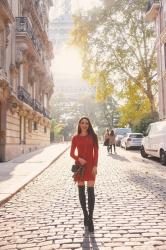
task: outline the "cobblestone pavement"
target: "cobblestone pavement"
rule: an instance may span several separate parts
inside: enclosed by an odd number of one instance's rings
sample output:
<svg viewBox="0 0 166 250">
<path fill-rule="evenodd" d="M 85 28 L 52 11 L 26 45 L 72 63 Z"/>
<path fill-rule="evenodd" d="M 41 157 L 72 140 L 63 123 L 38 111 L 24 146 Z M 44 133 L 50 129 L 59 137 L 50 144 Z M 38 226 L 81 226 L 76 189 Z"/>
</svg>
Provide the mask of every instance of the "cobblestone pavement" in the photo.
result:
<svg viewBox="0 0 166 250">
<path fill-rule="evenodd" d="M 137 153 L 123 150 L 118 148 L 118 154 L 114 155 L 108 156 L 104 147 L 100 146 L 100 157 L 96 187 L 96 202 L 94 215 L 95 227 L 95 234 L 90 234 L 84 230 L 82 213 L 79 204 L 77 196 L 77 188 L 72 181 L 70 169 L 72 164 L 68 151 L 37 178 L 18 193 L 0 209 L 0 250 L 7 250 L 17 249 L 32 250 L 68 249 L 123 250 L 166 250 L 166 167 L 162 166 L 158 163 L 149 161 L 143 162 Z"/>
</svg>

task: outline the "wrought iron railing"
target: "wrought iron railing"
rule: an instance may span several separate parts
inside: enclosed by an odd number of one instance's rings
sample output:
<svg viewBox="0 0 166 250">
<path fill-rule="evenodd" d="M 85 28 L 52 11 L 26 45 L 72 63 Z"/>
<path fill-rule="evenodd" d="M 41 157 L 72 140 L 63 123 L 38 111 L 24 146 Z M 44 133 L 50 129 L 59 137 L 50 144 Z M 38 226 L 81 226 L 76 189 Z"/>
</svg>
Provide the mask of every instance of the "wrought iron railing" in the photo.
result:
<svg viewBox="0 0 166 250">
<path fill-rule="evenodd" d="M 147 4 L 147 7 L 146 12 L 148 12 L 151 8 L 154 3 L 160 3 L 160 0 L 149 0 Z"/>
<path fill-rule="evenodd" d="M 41 9 L 40 0 L 34 0 L 34 5 L 39 18 L 41 21 L 43 18 L 43 14 Z"/>
<path fill-rule="evenodd" d="M 33 99 L 33 106 L 34 110 L 38 111 L 39 113 L 43 114 L 43 107 L 40 102 L 35 99 Z"/>
<path fill-rule="evenodd" d="M 28 33 L 29 37 L 32 38 L 33 33 L 32 28 L 29 22 L 27 17 L 23 17 L 24 16 L 20 17 L 16 17 L 16 32 L 24 32 Z"/>
<path fill-rule="evenodd" d="M 31 40 L 32 40 L 33 46 L 34 46 L 42 61 L 43 61 L 42 44 L 35 34 L 30 23 L 31 22 L 29 22 L 27 17 L 16 17 L 16 32 L 20 33 L 22 32 L 26 32 Z"/>
<path fill-rule="evenodd" d="M 45 108 L 43 108 L 43 115 L 49 119 L 51 119 L 51 115 L 49 111 Z"/>
<path fill-rule="evenodd" d="M 0 81 L 3 80 L 5 80 L 7 82 L 8 81 L 7 76 L 7 75 L 6 71 L 2 68 L 0 66 Z"/>
<path fill-rule="evenodd" d="M 18 86 L 18 90 L 17 95 L 19 99 L 20 100 L 24 102 L 30 106 L 36 111 L 40 113 L 44 116 L 48 118 L 49 119 L 51 119 L 51 116 L 49 111 L 45 108 L 43 106 L 40 102 L 35 99 L 32 99 L 31 96 L 23 86 Z"/>
<path fill-rule="evenodd" d="M 33 105 L 32 99 L 30 94 L 28 93 L 24 87 L 20 86 L 18 86 L 18 94 L 17 95 L 20 100 L 31 106 Z"/>
</svg>

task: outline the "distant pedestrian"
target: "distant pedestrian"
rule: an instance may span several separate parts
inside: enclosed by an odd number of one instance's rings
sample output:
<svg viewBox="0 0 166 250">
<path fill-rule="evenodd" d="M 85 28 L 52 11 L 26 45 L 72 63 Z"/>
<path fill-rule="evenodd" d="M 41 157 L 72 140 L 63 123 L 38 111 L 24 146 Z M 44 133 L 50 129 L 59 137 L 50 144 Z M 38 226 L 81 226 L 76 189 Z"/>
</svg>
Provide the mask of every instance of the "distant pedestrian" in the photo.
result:
<svg viewBox="0 0 166 250">
<path fill-rule="evenodd" d="M 114 130 L 111 130 L 111 132 L 109 138 L 109 145 L 111 146 L 109 146 L 111 150 L 111 155 L 112 153 L 112 147 L 114 147 L 114 153 L 116 153 L 115 142 L 115 135 Z"/>
<path fill-rule="evenodd" d="M 108 147 L 107 148 L 107 152 L 109 153 L 109 151 L 110 147 L 109 149 L 110 143 L 109 145 L 110 138 L 110 134 L 109 129 L 106 129 L 106 131 L 104 135 L 104 146 Z"/>
<path fill-rule="evenodd" d="M 75 180 L 78 184 L 79 199 L 83 211 L 84 217 L 84 226 L 88 226 L 89 232 L 94 232 L 93 215 L 95 200 L 94 188 L 95 180 L 97 172 L 98 154 L 98 140 L 97 136 L 94 131 L 90 121 L 87 117 L 82 117 L 79 121 L 77 134 L 72 138 L 72 142 L 71 146 L 70 155 L 73 159 L 75 159 L 76 164 L 78 164 L 84 167 L 85 168 L 84 175 L 81 177 L 77 176 Z M 88 206 L 89 214 L 86 207 L 85 182 L 85 181 L 87 181 L 88 202 Z M 77 154 L 74 153 L 77 148 Z"/>
</svg>

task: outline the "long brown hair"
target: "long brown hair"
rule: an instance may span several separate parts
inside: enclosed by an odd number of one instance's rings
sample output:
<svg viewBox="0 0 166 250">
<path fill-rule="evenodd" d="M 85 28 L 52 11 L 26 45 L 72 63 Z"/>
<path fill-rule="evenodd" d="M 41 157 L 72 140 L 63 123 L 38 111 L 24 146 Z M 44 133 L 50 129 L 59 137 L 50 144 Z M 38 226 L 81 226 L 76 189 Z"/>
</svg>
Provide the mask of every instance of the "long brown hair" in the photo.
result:
<svg viewBox="0 0 166 250">
<path fill-rule="evenodd" d="M 88 134 L 92 137 L 94 144 L 98 146 L 98 139 L 96 133 L 95 133 L 91 123 L 89 119 L 90 118 L 84 117 L 83 117 L 79 120 L 77 134 L 80 134 L 81 132 L 80 124 L 83 119 L 86 119 L 88 122 L 89 123 Z"/>
<path fill-rule="evenodd" d="M 111 130 L 111 131 L 110 135 L 113 136 L 114 136 L 114 130 Z"/>
</svg>

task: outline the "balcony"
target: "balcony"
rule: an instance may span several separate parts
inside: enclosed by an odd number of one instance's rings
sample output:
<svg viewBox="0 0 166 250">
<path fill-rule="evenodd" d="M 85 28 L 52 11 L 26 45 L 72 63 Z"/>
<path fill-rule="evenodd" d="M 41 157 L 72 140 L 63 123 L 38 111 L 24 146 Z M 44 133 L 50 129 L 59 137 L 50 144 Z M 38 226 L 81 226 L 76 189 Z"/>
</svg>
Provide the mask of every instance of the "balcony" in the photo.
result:
<svg viewBox="0 0 166 250">
<path fill-rule="evenodd" d="M 37 14 L 40 20 L 44 19 L 43 18 L 43 13 L 41 7 L 41 1 L 39 0 L 34 0 L 34 3 L 33 3 Z"/>
<path fill-rule="evenodd" d="M 154 21 L 156 18 L 159 12 L 160 6 L 160 0 L 149 0 L 148 3 L 146 13 L 146 17 L 145 17 L 147 21 Z"/>
<path fill-rule="evenodd" d="M 18 86 L 18 91 L 17 93 L 18 99 L 32 107 L 33 109 L 34 110 L 38 112 L 49 119 L 51 119 L 50 112 L 46 109 L 44 108 L 40 102 L 35 99 L 32 99 L 30 94 L 26 91 L 24 87 L 20 86 Z"/>
<path fill-rule="evenodd" d="M 16 17 L 16 34 L 17 40 L 21 43 L 22 43 L 24 39 L 29 48 L 32 54 L 35 55 L 39 56 L 40 59 L 43 63 L 43 52 L 42 54 L 43 47 L 39 39 L 35 34 L 31 25 L 27 17 Z"/>
<path fill-rule="evenodd" d="M 39 102 L 35 99 L 33 99 L 33 106 L 34 110 L 35 110 L 40 113 L 43 114 L 43 107 L 40 102 Z"/>
<path fill-rule="evenodd" d="M 50 113 L 47 109 L 43 108 L 43 115 L 49 119 L 51 119 L 51 117 Z"/>
<path fill-rule="evenodd" d="M 35 19 L 40 27 L 40 28 L 42 32 L 44 31 L 44 27 L 43 23 L 44 17 L 42 9 L 41 2 L 40 0 L 32 0 L 30 1 L 29 2 L 29 3 L 31 6 L 32 13 L 35 17 Z"/>
<path fill-rule="evenodd" d="M 44 1 L 38 0 L 33 0 L 29 1 L 29 2 L 33 8 L 32 9 L 32 13 L 36 16 L 35 21 L 37 20 L 39 25 L 40 25 L 42 32 L 43 30 L 43 34 L 45 37 L 47 41 L 48 37 L 47 31 L 44 24 L 45 24 L 45 18 L 46 16 L 48 20 L 49 13 L 48 13 L 51 6 L 53 6 L 53 0 L 45 1 L 45 3 L 44 5 L 43 3 Z M 47 7 L 45 6 L 46 4 L 47 6 Z M 48 6 L 48 10 L 47 8 Z"/>
<path fill-rule="evenodd" d="M 1 68 L 0 69 L 0 87 L 6 85 L 10 84 L 9 83 L 7 78 L 7 74 L 5 70 Z"/>
<path fill-rule="evenodd" d="M 18 94 L 18 99 L 24 102 L 30 106 L 32 107 L 33 104 L 31 96 L 22 86 L 18 86 L 18 92 L 17 96 Z"/>
</svg>

